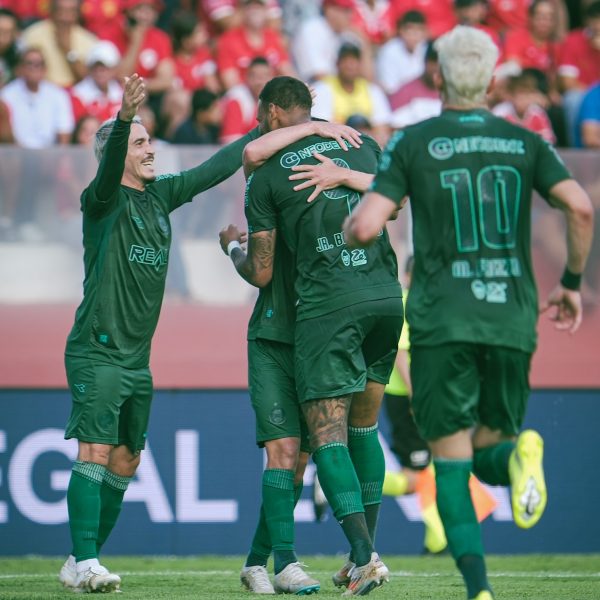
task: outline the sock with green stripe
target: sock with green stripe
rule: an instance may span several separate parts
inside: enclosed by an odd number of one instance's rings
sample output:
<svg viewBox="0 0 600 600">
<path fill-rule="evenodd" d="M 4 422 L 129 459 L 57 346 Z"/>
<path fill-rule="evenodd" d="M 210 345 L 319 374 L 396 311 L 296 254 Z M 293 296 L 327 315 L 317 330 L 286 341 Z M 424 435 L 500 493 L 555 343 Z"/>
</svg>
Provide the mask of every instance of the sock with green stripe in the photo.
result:
<svg viewBox="0 0 600 600">
<path fill-rule="evenodd" d="M 100 519 L 101 503 L 101 489 L 106 467 L 99 464 L 78 460 L 73 465 L 67 493 L 67 501 L 70 529 L 73 546 L 73 554 L 77 562 L 89 559 L 97 558 L 97 543 Z"/>
<path fill-rule="evenodd" d="M 472 468 L 472 460 L 452 460 L 434 459 L 437 493 L 437 504 L 439 513 L 443 523 L 450 551 L 464 579 L 467 588 L 468 598 L 474 598 L 481 590 L 491 590 L 487 578 L 480 528 L 473 505 L 469 488 L 469 480 Z"/>
<path fill-rule="evenodd" d="M 511 441 L 504 441 L 492 446 L 475 450 L 473 461 L 473 472 L 479 479 L 490 485 L 499 485 L 506 486 L 510 485 L 509 470 L 509 459 L 515 447 L 515 443 Z"/>
<path fill-rule="evenodd" d="M 101 506 L 100 518 L 97 543 L 97 553 L 99 554 L 102 547 L 108 538 L 114 527 L 121 511 L 124 495 L 132 478 L 118 475 L 106 469 L 100 493 Z"/>
<path fill-rule="evenodd" d="M 334 442 L 320 447 L 313 453 L 313 459 L 317 467 L 319 481 L 326 497 L 351 546 L 353 556 L 356 563 L 360 566 L 369 562 L 372 549 L 372 545 L 365 519 L 360 482 L 356 474 L 347 446 L 340 442 Z"/>
<path fill-rule="evenodd" d="M 378 435 L 378 424 L 370 427 L 348 427 L 348 445 L 350 456 L 360 483 L 362 501 L 365 511 L 365 517 L 372 543 L 374 544 L 379 510 L 382 499 L 383 484 L 385 476 L 385 459 Z"/>
</svg>

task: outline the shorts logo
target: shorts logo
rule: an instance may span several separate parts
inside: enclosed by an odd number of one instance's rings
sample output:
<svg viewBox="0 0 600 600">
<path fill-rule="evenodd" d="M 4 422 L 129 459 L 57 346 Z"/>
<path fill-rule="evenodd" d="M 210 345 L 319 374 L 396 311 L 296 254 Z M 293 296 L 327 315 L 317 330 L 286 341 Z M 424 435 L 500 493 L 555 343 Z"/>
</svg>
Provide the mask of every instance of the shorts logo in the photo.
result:
<svg viewBox="0 0 600 600">
<path fill-rule="evenodd" d="M 286 419 L 285 413 L 283 409 L 278 407 L 274 407 L 269 416 L 269 421 L 274 425 L 281 425 L 285 423 Z"/>
<path fill-rule="evenodd" d="M 454 152 L 454 146 L 452 140 L 448 138 L 442 137 L 438 137 L 440 138 L 435 138 L 429 143 L 428 147 L 428 151 L 431 156 L 435 159 L 440 160 L 446 160 L 453 156 Z"/>
<path fill-rule="evenodd" d="M 81 393 L 85 393 L 86 389 L 86 384 L 78 383 L 79 384 L 74 384 L 74 388 Z"/>
</svg>

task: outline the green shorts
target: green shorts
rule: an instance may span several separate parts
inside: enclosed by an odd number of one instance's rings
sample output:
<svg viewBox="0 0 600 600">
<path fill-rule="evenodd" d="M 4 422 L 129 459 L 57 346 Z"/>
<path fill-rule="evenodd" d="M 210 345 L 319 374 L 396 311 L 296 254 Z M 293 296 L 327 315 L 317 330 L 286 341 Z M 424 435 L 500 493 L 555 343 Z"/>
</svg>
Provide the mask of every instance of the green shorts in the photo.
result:
<svg viewBox="0 0 600 600">
<path fill-rule="evenodd" d="M 264 442 L 291 437 L 300 438 L 301 451 L 309 452 L 308 433 L 305 420 L 298 402 L 294 374 L 294 349 L 292 345 L 264 339 L 248 340 L 248 377 L 250 398 L 256 417 L 256 439 L 259 447 L 264 447 Z"/>
<path fill-rule="evenodd" d="M 67 378 L 72 397 L 72 409 L 65 433 L 65 439 L 75 438 L 84 442 L 112 445 L 126 445 L 135 455 L 145 447 L 150 410 L 153 394 L 152 376 L 149 368 L 129 369 L 80 357 L 66 356 L 65 361 Z"/>
<path fill-rule="evenodd" d="M 423 438 L 427 440 L 434 440 L 480 424 L 510 436 L 518 434 L 522 424 L 530 389 L 528 378 L 532 354 L 506 347 L 457 342 L 430 347 L 411 346 L 411 377 L 413 388 L 412 404 L 416 423 Z"/>
<path fill-rule="evenodd" d="M 398 342 L 403 323 L 403 306 L 401 297 L 363 302 L 320 316 L 298 322 L 296 326 L 296 347 L 295 357 L 297 390 L 300 402 L 318 399 L 345 396 L 355 392 L 364 391 L 367 379 L 384 384 L 388 383 L 398 349 Z"/>
</svg>

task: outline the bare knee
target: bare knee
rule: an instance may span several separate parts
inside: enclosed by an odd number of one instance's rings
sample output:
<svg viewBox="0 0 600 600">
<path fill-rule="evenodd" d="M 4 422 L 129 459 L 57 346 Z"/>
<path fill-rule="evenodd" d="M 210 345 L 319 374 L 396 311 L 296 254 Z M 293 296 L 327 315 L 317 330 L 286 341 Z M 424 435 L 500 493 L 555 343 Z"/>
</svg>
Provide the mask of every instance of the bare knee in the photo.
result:
<svg viewBox="0 0 600 600">
<path fill-rule="evenodd" d="M 300 443 L 299 438 L 289 437 L 265 442 L 265 446 L 267 453 L 267 469 L 283 469 L 295 471 L 297 466 Z"/>
<path fill-rule="evenodd" d="M 107 466 L 109 462 L 109 457 L 112 450 L 113 446 L 109 445 L 79 441 L 79 444 L 77 460 Z"/>
<path fill-rule="evenodd" d="M 515 436 L 506 435 L 500 430 L 493 430 L 484 425 L 480 425 L 476 429 L 473 435 L 473 448 L 478 449 L 489 447 L 505 441 L 514 441 Z"/>
<path fill-rule="evenodd" d="M 140 453 L 134 454 L 124 445 L 114 447 L 111 451 L 107 468 L 112 472 L 123 477 L 133 477 L 140 463 L 141 457 Z"/>
<path fill-rule="evenodd" d="M 353 427 L 373 427 L 377 422 L 385 388 L 383 384 L 368 380 L 364 391 L 353 394 L 349 416 L 349 425 Z"/>
<path fill-rule="evenodd" d="M 342 396 L 344 397 L 330 398 L 305 402 L 302 407 L 309 431 L 310 445 L 313 452 L 324 445 L 334 443 L 340 443 L 347 444 L 348 415 L 350 406 L 351 396 Z"/>
<path fill-rule="evenodd" d="M 294 485 L 297 486 L 302 482 L 308 461 L 309 453 L 301 451 L 298 456 L 298 460 L 297 462 L 294 480 Z"/>
<path fill-rule="evenodd" d="M 466 429 L 450 435 L 439 438 L 435 440 L 430 440 L 429 443 L 433 456 L 437 458 L 452 460 L 468 460 L 472 458 L 473 450 L 471 435 L 471 431 Z"/>
</svg>

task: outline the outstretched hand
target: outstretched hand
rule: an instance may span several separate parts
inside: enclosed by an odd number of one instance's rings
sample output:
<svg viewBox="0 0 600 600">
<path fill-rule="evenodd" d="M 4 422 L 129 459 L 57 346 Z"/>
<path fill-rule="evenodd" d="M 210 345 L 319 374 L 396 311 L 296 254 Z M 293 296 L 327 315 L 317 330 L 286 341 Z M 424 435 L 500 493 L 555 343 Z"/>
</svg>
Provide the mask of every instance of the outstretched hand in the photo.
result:
<svg viewBox="0 0 600 600">
<path fill-rule="evenodd" d="M 313 156 L 320 162 L 316 164 L 303 164 L 292 167 L 295 174 L 289 176 L 289 180 L 303 182 L 294 186 L 294 191 L 300 191 L 314 186 L 315 188 L 307 200 L 307 202 L 312 202 L 323 191 L 335 188 L 342 184 L 346 169 L 337 165 L 334 161 L 318 153 L 313 153 Z"/>
<path fill-rule="evenodd" d="M 146 88 L 144 80 L 136 73 L 129 77 L 125 77 L 124 84 L 124 88 L 121 107 L 119 111 L 119 119 L 126 121 L 131 121 L 135 116 L 140 105 L 142 104 L 146 97 Z"/>
<path fill-rule="evenodd" d="M 568 331 L 572 334 L 575 333 L 580 326 L 582 321 L 582 301 L 580 292 L 564 288 L 562 285 L 558 285 L 550 294 L 545 302 L 539 308 L 540 315 L 553 307 L 556 308 L 550 316 L 551 320 L 555 321 L 555 328 L 562 331 Z"/>
<path fill-rule="evenodd" d="M 223 251 L 226 255 L 228 254 L 227 250 L 229 243 L 233 241 L 237 241 L 241 244 L 245 244 L 247 240 L 247 232 L 240 232 L 238 226 L 233 224 L 231 224 L 219 231 L 219 239 L 221 247 Z"/>
</svg>

